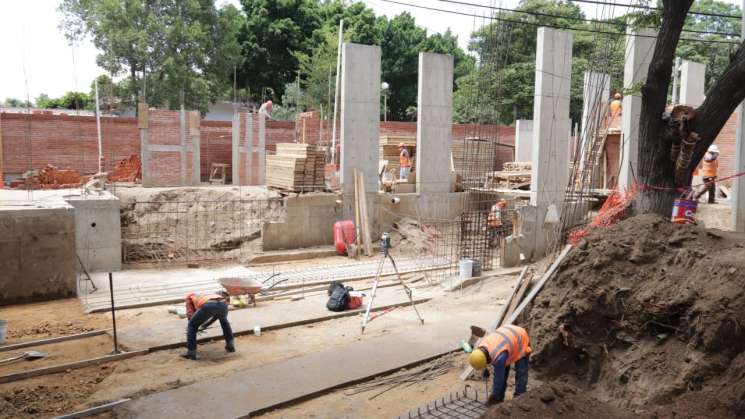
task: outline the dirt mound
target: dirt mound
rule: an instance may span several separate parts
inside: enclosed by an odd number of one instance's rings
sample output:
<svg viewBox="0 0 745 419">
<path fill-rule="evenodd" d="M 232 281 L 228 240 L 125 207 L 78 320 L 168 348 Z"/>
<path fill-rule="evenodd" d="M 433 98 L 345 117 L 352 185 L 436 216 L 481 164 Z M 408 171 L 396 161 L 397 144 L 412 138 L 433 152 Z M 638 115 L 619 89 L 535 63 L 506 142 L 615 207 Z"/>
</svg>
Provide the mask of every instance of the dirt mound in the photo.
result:
<svg viewBox="0 0 745 419">
<path fill-rule="evenodd" d="M 582 390 L 564 383 L 545 384 L 533 389 L 523 395 L 491 408 L 483 417 L 487 419 L 508 417 L 517 419 L 554 418 L 597 419 L 595 418 L 614 419 L 631 418 L 630 414 L 584 394 Z"/>
<path fill-rule="evenodd" d="M 705 417 L 720 417 L 716 412 L 729 416 L 745 415 L 745 259 L 745 236 L 689 225 L 675 225 L 658 216 L 642 215 L 591 233 L 568 255 L 555 276 L 534 301 L 527 325 L 534 343 L 533 365 L 549 380 L 563 377 L 588 390 L 590 395 L 624 409 L 651 412 L 664 405 L 699 404 L 696 400 L 706 400 Z M 659 410 L 667 417 L 670 409 Z"/>
<path fill-rule="evenodd" d="M 417 221 L 411 218 L 403 218 L 393 224 L 390 232 L 391 238 L 391 247 L 399 253 L 409 255 L 423 255 L 432 254 L 439 231 L 437 231 L 422 225 Z"/>
</svg>

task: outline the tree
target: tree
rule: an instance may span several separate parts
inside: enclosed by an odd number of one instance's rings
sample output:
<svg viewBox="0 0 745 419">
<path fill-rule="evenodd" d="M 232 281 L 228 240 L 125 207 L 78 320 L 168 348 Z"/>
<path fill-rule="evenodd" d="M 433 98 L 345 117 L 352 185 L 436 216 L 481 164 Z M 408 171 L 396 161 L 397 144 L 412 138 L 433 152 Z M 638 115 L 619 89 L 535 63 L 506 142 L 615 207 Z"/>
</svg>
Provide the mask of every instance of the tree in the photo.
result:
<svg viewBox="0 0 745 419">
<path fill-rule="evenodd" d="M 152 105 L 176 108 L 183 102 L 188 107 L 206 110 L 207 102 L 225 91 L 233 66 L 240 63 L 236 37 L 240 23 L 237 9 L 228 5 L 217 11 L 212 0 L 163 0 L 159 1 L 121 0 L 63 0 L 59 8 L 65 16 L 63 27 L 69 40 L 74 42 L 85 36 L 91 36 L 94 44 L 101 52 L 97 58 L 97 63 L 112 75 L 127 74 L 129 79 L 120 86 L 121 99 L 131 105 L 137 103 L 142 95 Z"/>
<path fill-rule="evenodd" d="M 33 105 L 32 103 L 26 100 L 22 100 L 15 98 L 6 98 L 2 106 L 18 108 L 21 107 L 32 107 Z"/>
<path fill-rule="evenodd" d="M 90 110 L 95 108 L 95 99 L 82 92 L 68 92 L 59 98 L 50 98 L 47 94 L 41 93 L 35 100 L 37 108 L 46 109 L 57 109 Z"/>
<path fill-rule="evenodd" d="M 635 169 L 638 180 L 642 185 L 654 185 L 639 193 L 634 203 L 636 212 L 655 212 L 669 216 L 672 198 L 676 196 L 677 188 L 689 186 L 692 172 L 737 106 L 745 99 L 745 42 L 741 43 L 718 78 L 712 81 L 704 101 L 695 111 L 695 117 L 689 121 L 682 120 L 667 125 L 662 117 L 667 103 L 667 94 L 671 79 L 672 67 L 675 54 L 687 16 L 693 0 L 663 0 L 659 33 L 645 83 L 641 89 L 642 97 L 641 114 L 639 122 L 639 165 Z M 670 157 L 673 144 L 684 139 L 697 138 L 690 163 L 679 171 L 677 183 L 675 166 Z M 688 136 L 692 131 L 693 137 Z"/>
<path fill-rule="evenodd" d="M 311 42 L 313 32 L 321 26 L 317 2 L 312 0 L 241 0 L 241 4 L 246 17 L 245 23 L 241 28 L 238 38 L 245 61 L 238 69 L 239 84 L 250 89 L 253 99 L 263 99 L 264 88 L 269 88 L 276 95 L 270 98 L 276 100 L 282 97 L 285 84 L 295 80 L 299 64 L 297 54 L 310 52 L 313 46 Z"/>
</svg>

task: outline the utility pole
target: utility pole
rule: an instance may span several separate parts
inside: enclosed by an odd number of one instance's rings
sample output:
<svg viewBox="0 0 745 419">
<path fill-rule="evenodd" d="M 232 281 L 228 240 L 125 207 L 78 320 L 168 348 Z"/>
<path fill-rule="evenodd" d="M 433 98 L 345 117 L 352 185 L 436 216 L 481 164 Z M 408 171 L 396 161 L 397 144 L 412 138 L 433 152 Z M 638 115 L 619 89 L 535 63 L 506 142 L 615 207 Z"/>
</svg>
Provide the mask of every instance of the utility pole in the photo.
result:
<svg viewBox="0 0 745 419">
<path fill-rule="evenodd" d="M 338 110 L 338 99 L 340 96 L 340 88 L 341 56 L 343 37 L 343 19 L 341 19 L 339 25 L 339 29 L 337 51 L 337 65 L 336 80 L 335 82 L 336 86 L 334 94 L 334 108 L 332 126 L 332 138 L 331 161 L 334 165 L 336 161 L 336 125 Z"/>
<path fill-rule="evenodd" d="M 96 117 L 97 132 L 98 146 L 98 174 L 102 173 L 102 162 L 103 158 L 102 151 L 102 140 L 100 120 L 99 94 L 98 85 L 98 76 L 95 80 L 95 95 Z"/>
</svg>

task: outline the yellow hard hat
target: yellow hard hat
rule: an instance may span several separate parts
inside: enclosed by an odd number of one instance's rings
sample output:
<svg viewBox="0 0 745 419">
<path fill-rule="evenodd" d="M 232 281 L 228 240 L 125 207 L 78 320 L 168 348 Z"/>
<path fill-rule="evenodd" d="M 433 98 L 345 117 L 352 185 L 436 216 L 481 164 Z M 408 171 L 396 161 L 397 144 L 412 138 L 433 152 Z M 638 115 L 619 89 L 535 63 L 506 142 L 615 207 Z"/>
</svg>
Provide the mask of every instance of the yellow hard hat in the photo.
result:
<svg viewBox="0 0 745 419">
<path fill-rule="evenodd" d="M 487 360 L 486 355 L 481 348 L 476 348 L 469 354 L 468 361 L 472 368 L 476 370 L 481 370 L 487 367 Z"/>
</svg>

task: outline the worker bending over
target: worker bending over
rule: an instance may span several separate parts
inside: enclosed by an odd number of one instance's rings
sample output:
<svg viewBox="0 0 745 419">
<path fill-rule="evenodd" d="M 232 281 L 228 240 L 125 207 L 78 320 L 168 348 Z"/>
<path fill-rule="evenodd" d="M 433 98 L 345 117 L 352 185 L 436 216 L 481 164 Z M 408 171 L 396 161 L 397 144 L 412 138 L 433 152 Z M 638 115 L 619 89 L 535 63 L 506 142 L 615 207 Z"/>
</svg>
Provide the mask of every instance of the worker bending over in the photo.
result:
<svg viewBox="0 0 745 419">
<path fill-rule="evenodd" d="M 503 199 L 493 204 L 487 217 L 487 227 L 490 247 L 496 247 L 499 243 L 499 238 L 507 236 L 507 227 L 503 219 L 506 215 L 507 201 Z"/>
<path fill-rule="evenodd" d="M 407 179 L 411 169 L 412 164 L 411 163 L 411 159 L 409 151 L 402 141 L 399 145 L 399 149 L 400 153 L 399 157 L 400 173 L 400 179 L 405 180 Z"/>
<path fill-rule="evenodd" d="M 268 101 L 262 104 L 259 110 L 259 114 L 264 116 L 267 119 L 272 119 L 273 103 L 270 99 Z"/>
<path fill-rule="evenodd" d="M 527 390 L 529 364 L 528 357 L 532 350 L 529 345 L 529 337 L 525 329 L 517 326 L 510 325 L 498 328 L 495 332 L 487 333 L 480 341 L 477 348 L 472 351 L 468 359 L 469 364 L 476 370 L 483 370 L 490 364 L 493 369 L 493 381 L 492 392 L 488 400 L 489 405 L 503 402 L 505 394 L 510 367 L 515 364 L 515 385 L 514 398 L 522 394 Z"/>
<path fill-rule="evenodd" d="M 186 359 L 196 360 L 197 336 L 198 329 L 204 330 L 217 320 L 219 320 L 225 340 L 226 344 L 225 348 L 227 352 L 235 352 L 234 338 L 230 324 L 227 319 L 228 311 L 228 307 L 227 300 L 229 297 L 227 293 L 223 292 L 218 294 L 191 293 L 187 295 L 185 301 L 187 318 L 189 319 L 187 327 L 187 352 L 181 355 Z"/>
</svg>

